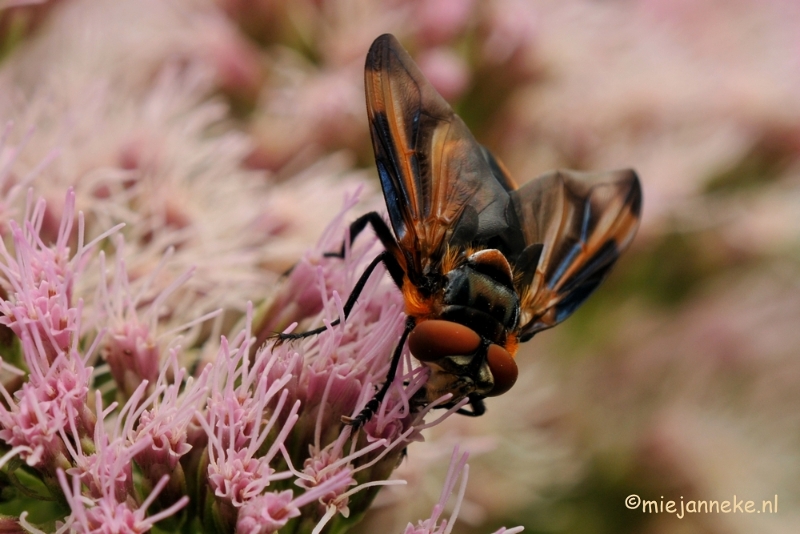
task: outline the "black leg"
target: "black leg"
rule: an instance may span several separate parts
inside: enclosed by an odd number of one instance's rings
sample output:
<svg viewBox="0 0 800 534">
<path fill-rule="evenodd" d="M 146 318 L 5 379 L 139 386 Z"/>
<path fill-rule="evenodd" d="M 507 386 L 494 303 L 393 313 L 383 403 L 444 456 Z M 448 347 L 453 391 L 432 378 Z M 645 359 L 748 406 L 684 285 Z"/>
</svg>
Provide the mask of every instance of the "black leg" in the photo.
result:
<svg viewBox="0 0 800 534">
<path fill-rule="evenodd" d="M 464 408 L 459 409 L 456 413 L 472 417 L 477 417 L 485 414 L 486 410 L 485 404 L 482 397 L 474 394 L 470 394 L 469 398 L 471 410 L 468 410 Z"/>
<path fill-rule="evenodd" d="M 354 431 L 367 423 L 378 409 L 394 380 L 401 360 L 402 350 L 409 334 L 416 324 L 415 318 L 408 316 L 405 328 L 400 340 L 394 351 L 389 371 L 381 388 L 366 405 L 359 414 L 352 418 L 347 416 L 342 416 L 342 422 L 352 426 Z"/>
<path fill-rule="evenodd" d="M 385 222 L 377 212 L 369 212 L 355 219 L 350 225 L 349 230 L 349 242 L 351 245 L 360 233 L 370 224 L 378 237 L 385 246 L 389 243 L 392 244 L 396 242 L 391 231 L 388 227 Z M 343 243 L 339 252 L 328 252 L 323 255 L 329 257 L 336 257 L 343 258 L 345 251 L 345 243 Z"/>
<path fill-rule="evenodd" d="M 398 260 L 403 256 L 391 230 L 381 216 L 376 212 L 370 212 L 361 216 L 351 223 L 349 230 L 349 242 L 351 245 L 359 234 L 365 229 L 368 224 L 371 225 L 376 235 L 379 239 L 384 247 L 389 253 L 395 261 L 392 263 L 384 262 L 393 280 L 398 287 L 402 287 L 405 272 L 401 267 Z M 343 258 L 345 251 L 345 243 L 343 243 L 339 252 L 327 252 L 323 256 Z"/>
<path fill-rule="evenodd" d="M 357 301 L 358 297 L 363 290 L 370 276 L 379 263 L 383 262 L 385 264 L 395 262 L 394 258 L 385 251 L 380 254 L 369 264 L 356 283 L 347 300 L 344 306 L 344 319 L 346 319 Z M 299 339 L 316 335 L 326 330 L 328 328 L 324 326 L 315 329 L 300 333 L 278 333 L 274 335 L 274 338 L 280 341 Z M 341 318 L 332 321 L 331 326 L 335 326 L 341 323 Z"/>
</svg>

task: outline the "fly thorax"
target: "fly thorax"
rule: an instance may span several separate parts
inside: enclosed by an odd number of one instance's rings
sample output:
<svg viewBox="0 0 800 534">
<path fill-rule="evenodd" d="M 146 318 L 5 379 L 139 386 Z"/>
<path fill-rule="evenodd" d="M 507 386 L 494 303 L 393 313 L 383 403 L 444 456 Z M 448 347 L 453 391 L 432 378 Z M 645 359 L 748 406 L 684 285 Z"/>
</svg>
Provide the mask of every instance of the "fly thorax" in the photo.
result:
<svg viewBox="0 0 800 534">
<path fill-rule="evenodd" d="M 471 255 L 465 263 L 446 274 L 446 280 L 442 318 L 468 326 L 482 336 L 496 343 L 504 344 L 506 333 L 517 328 L 519 320 L 520 310 L 519 298 L 514 288 L 511 269 L 505 257 L 498 250 L 488 249 Z"/>
</svg>

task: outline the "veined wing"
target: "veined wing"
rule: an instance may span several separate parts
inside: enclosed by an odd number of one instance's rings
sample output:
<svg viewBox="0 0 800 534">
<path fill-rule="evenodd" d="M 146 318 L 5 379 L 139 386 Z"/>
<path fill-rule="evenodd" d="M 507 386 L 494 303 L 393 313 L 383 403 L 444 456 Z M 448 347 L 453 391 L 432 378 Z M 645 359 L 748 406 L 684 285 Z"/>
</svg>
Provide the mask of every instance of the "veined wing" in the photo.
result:
<svg viewBox="0 0 800 534">
<path fill-rule="evenodd" d="M 448 246 L 515 240 L 521 244 L 522 236 L 516 229 L 516 215 L 510 204 L 508 192 L 515 185 L 494 159 L 476 141 L 464 123 L 430 84 L 407 53 L 393 36 L 387 34 L 376 38 L 367 56 L 365 72 L 366 101 L 377 166 L 392 226 L 405 258 L 406 270 L 410 276 L 421 275 L 425 267 L 437 267 Z"/>
<path fill-rule="evenodd" d="M 620 254 L 630 243 L 639 225 L 642 197 L 640 183 L 634 171 L 626 170 L 601 173 L 583 173 L 563 170 L 550 173 L 533 180 L 510 194 L 529 250 L 534 249 L 539 253 L 536 268 L 517 268 L 518 279 L 515 284 L 521 296 L 521 305 L 524 321 L 519 340 L 525 341 L 539 331 L 555 326 L 575 311 L 607 275 Z"/>
</svg>

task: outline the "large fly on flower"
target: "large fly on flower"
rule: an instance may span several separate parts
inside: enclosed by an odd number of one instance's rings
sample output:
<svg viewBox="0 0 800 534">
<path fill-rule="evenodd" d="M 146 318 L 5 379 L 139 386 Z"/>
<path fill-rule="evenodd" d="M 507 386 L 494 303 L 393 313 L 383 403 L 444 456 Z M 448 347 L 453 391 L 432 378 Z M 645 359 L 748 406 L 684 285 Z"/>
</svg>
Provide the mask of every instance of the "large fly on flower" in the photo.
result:
<svg viewBox="0 0 800 534">
<path fill-rule="evenodd" d="M 425 387 L 415 400 L 424 405 L 451 393 L 449 408 L 467 398 L 471 409 L 462 408 L 458 412 L 477 417 L 485 412 L 483 398 L 508 392 L 518 377 L 515 356 L 519 344 L 566 319 L 600 284 L 638 229 L 642 198 L 639 181 L 633 170 L 589 173 L 562 170 L 551 172 L 518 187 L 498 160 L 475 140 L 468 128 L 422 74 L 412 59 L 393 36 L 385 33 L 374 41 L 367 56 L 365 70 L 366 101 L 376 162 L 392 230 L 375 211 L 357 218 L 348 229 L 350 242 L 370 224 L 385 249 L 367 266 L 343 307 L 345 320 L 377 264 L 383 263 L 405 299 L 406 326 L 393 354 L 386 381 L 358 416 L 344 420 L 356 428 L 366 423 L 378 408 L 395 377 L 407 340 L 411 354 L 431 371 Z M 296 339 L 321 333 L 325 327 L 301 333 L 278 334 L 278 339 Z"/>
</svg>

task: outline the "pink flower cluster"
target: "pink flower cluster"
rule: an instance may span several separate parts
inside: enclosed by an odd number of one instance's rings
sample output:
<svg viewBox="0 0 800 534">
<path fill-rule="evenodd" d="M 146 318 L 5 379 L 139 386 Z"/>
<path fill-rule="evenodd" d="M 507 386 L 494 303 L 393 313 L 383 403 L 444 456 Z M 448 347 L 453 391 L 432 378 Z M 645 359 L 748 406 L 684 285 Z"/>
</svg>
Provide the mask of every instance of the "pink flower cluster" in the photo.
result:
<svg viewBox="0 0 800 534">
<path fill-rule="evenodd" d="M 408 354 L 385 401 L 370 422 L 355 433 L 341 418 L 359 413 L 385 376 L 404 321 L 400 294 L 378 273 L 373 276 L 346 322 L 302 341 L 280 344 L 261 342 L 268 334 L 297 321 L 308 327 L 330 323 L 342 315 L 342 300 L 378 249 L 375 238 L 361 237 L 339 258 L 324 256 L 343 242 L 345 212 L 357 202 L 353 197 L 313 249 L 286 275 L 278 291 L 257 312 L 251 307 L 231 338 L 208 336 L 202 346 L 180 347 L 181 337 L 162 344 L 158 330 L 160 305 L 191 272 L 146 303 L 131 291 L 125 263 L 118 259 L 111 274 L 106 271 L 104 247 L 118 226 L 84 244 L 84 214 L 75 212 L 75 193 L 70 189 L 63 205 L 63 217 L 53 246 L 40 237 L 48 206 L 42 201 L 29 204 L 23 224 L 7 223 L 14 250 L 0 249 L 0 324 L 11 333 L 2 339 L 3 370 L 9 378 L 0 383 L 0 439 L 11 448 L 1 461 L 11 474 L 23 468 L 17 458 L 44 483 L 48 496 L 67 503 L 70 511 L 56 526 L 57 532 L 145 532 L 162 519 L 171 528 L 188 523 L 201 530 L 266 534 L 286 528 L 296 532 L 338 532 L 366 510 L 381 486 L 403 482 L 388 480 L 411 442 L 422 439 L 419 432 L 452 414 L 456 406 L 428 423 L 423 420 L 438 403 L 421 408 L 409 400 L 424 385 L 428 370 L 413 364 Z M 102 309 L 87 313 L 75 287 L 85 276 L 82 292 L 96 280 L 94 305 Z M 26 512 L 18 523 L 31 532 L 42 532 L 36 518 Z M 426 524 L 435 525 L 444 505 L 441 501 Z M 451 493 L 456 475 L 450 474 L 443 498 Z M 212 312 L 177 330 L 220 315 Z M 450 532 L 422 526 L 412 532 Z M 87 273 L 97 267 L 102 274 L 92 279 Z M 121 235 L 116 236 L 117 251 L 124 247 Z M 462 470 L 465 457 L 453 470 Z"/>
</svg>

